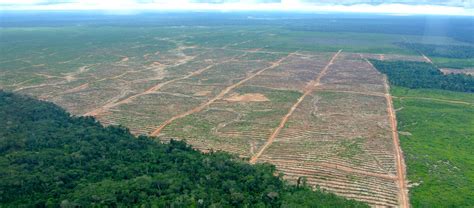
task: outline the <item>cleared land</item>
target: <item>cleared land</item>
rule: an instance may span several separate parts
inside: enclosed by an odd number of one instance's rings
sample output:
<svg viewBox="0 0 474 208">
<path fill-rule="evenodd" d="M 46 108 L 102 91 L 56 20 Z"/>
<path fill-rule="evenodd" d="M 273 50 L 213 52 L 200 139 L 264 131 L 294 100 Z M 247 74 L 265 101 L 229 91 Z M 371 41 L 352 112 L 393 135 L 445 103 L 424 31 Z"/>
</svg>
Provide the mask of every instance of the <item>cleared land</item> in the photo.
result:
<svg viewBox="0 0 474 208">
<path fill-rule="evenodd" d="M 367 62 L 367 58 L 386 60 L 426 60 L 420 55 L 403 55 L 378 53 L 353 53 L 357 45 L 347 48 L 309 48 L 308 43 L 320 43 L 334 38 L 329 34 L 319 34 L 309 39 L 305 33 L 280 34 L 271 28 L 254 32 L 246 27 L 239 36 L 229 32 L 229 28 L 217 29 L 211 35 L 205 28 L 183 28 L 155 30 L 98 29 L 97 34 L 121 34 L 113 41 L 108 42 L 103 40 L 83 37 L 83 41 L 69 43 L 76 38 L 65 31 L 61 38 L 43 28 L 36 29 L 35 33 L 48 34 L 60 40 L 58 44 L 47 45 L 51 40 L 32 41 L 37 48 L 28 51 L 11 46 L 5 56 L 0 58 L 0 88 L 32 95 L 61 105 L 74 114 L 94 116 L 105 124 L 118 124 L 128 127 L 133 133 L 158 136 L 164 140 L 174 138 L 186 140 L 201 151 L 222 150 L 237 154 L 253 163 L 268 162 L 274 164 L 293 183 L 305 176 L 309 185 L 375 205 L 407 207 L 408 200 L 404 178 L 403 156 L 398 146 L 394 113 L 384 77 Z M 363 35 L 354 36 L 349 37 L 362 45 L 370 43 Z M 397 37 L 388 36 L 388 43 Z"/>
</svg>

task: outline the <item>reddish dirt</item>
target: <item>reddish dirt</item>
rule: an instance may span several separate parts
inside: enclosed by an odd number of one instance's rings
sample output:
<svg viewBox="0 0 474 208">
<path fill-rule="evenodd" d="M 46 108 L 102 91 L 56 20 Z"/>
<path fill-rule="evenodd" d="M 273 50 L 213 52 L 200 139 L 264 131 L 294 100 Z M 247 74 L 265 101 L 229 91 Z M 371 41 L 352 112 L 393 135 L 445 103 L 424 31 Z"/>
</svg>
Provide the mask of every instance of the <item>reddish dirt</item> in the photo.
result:
<svg viewBox="0 0 474 208">
<path fill-rule="evenodd" d="M 242 84 L 255 77 L 266 71 L 266 70 L 274 68 L 280 65 L 282 61 L 286 60 L 286 59 L 294 54 L 295 53 L 292 53 L 287 56 L 275 62 L 270 66 L 262 69 L 253 74 L 238 82 L 226 88 L 222 91 L 215 97 L 211 99 L 207 102 L 195 108 L 181 114 L 172 117 L 164 122 L 149 135 L 154 136 L 155 136 L 159 135 L 162 129 L 163 129 L 174 121 L 181 118 L 185 117 L 194 113 L 200 112 L 202 110 L 216 101 L 222 99 L 228 93 Z"/>
<path fill-rule="evenodd" d="M 399 192 L 399 203 L 400 207 L 405 208 L 410 208 L 408 193 L 407 183 L 405 179 L 406 178 L 405 161 L 404 163 L 403 153 L 400 146 L 397 127 L 397 123 L 395 111 L 393 105 L 392 97 L 390 94 L 390 88 L 386 76 L 384 76 L 385 96 L 387 104 L 387 110 L 391 127 L 393 143 L 394 143 L 394 149 L 396 161 L 397 169 L 397 173 Z M 376 70 L 372 63 L 366 59 L 367 62 Z"/>
<path fill-rule="evenodd" d="M 402 151 L 399 142 L 398 134 L 397 129 L 397 125 L 396 116 L 394 112 L 392 98 L 389 93 L 389 87 L 386 76 L 384 79 L 386 91 L 387 108 L 389 115 L 390 122 L 392 130 L 392 136 L 395 150 L 397 167 L 397 174 L 400 191 L 400 207 L 408 208 L 409 206 L 407 183 L 405 179 L 405 165 Z"/>
<path fill-rule="evenodd" d="M 243 95 L 236 94 L 229 97 L 225 99 L 224 100 L 232 102 L 260 102 L 269 101 L 269 99 L 262 94 L 258 93 L 248 93 L 246 94 L 241 94 Z"/>
<path fill-rule="evenodd" d="M 89 84 L 90 83 L 87 83 L 83 84 L 77 87 L 64 91 L 63 94 L 78 92 L 78 91 L 83 90 L 87 88 L 88 88 Z"/>
<path fill-rule="evenodd" d="M 251 164 L 255 164 L 258 159 L 268 147 L 272 144 L 276 137 L 284 127 L 287 122 L 289 118 L 304 99 L 307 96 L 315 89 L 315 87 L 319 86 L 321 78 L 324 76 L 329 68 L 333 63 L 336 58 L 341 52 L 343 50 L 339 50 L 336 54 L 335 53 L 328 63 L 318 75 L 315 79 L 315 80 L 310 81 L 306 87 L 305 86 L 305 91 L 303 95 L 299 98 L 298 98 L 297 102 L 293 104 L 293 105 L 288 112 L 282 119 L 279 125 L 273 132 L 267 140 L 267 141 L 260 149 L 257 153 L 258 154 L 253 155 L 249 161 Z"/>
</svg>

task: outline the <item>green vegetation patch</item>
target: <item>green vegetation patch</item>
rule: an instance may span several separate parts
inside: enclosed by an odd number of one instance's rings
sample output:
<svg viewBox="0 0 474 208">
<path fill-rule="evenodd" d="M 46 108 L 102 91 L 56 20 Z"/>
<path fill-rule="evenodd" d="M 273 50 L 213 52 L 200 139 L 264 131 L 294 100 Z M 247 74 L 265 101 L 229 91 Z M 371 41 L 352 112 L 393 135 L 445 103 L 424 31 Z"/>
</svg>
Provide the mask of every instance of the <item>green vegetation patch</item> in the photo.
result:
<svg viewBox="0 0 474 208">
<path fill-rule="evenodd" d="M 410 43 L 398 43 L 396 44 L 415 51 L 419 51 L 428 56 L 441 57 L 450 58 L 465 59 L 474 58 L 474 46 L 466 45 L 438 45 L 432 44 Z"/>
<path fill-rule="evenodd" d="M 391 94 L 398 97 L 408 96 L 422 96 L 434 100 L 420 99 L 394 99 L 395 108 L 399 109 L 397 115 L 399 131 L 410 133 L 408 134 L 400 134 L 400 139 L 408 169 L 408 179 L 413 186 L 410 189 L 410 201 L 414 207 L 468 207 L 474 204 L 474 198 L 471 193 L 474 188 L 474 155 L 473 151 L 474 147 L 474 107 L 470 105 L 452 103 L 436 99 L 452 100 L 456 101 L 468 99 L 473 100 L 473 94 L 438 90 L 410 89 L 394 87 Z"/>
<path fill-rule="evenodd" d="M 427 56 L 431 57 L 432 60 L 437 66 L 445 68 L 469 68 L 474 67 L 474 46 L 468 45 L 442 45 L 432 44 L 410 43 L 394 43 L 401 47 L 417 52 L 422 53 Z"/>
<path fill-rule="evenodd" d="M 466 69 L 464 68 L 474 68 L 474 58 L 466 59 L 445 58 L 441 57 L 434 57 L 430 59 L 439 67 L 442 68 Z"/>
<path fill-rule="evenodd" d="M 341 143 L 342 151 L 341 150 L 338 154 L 338 156 L 346 158 L 351 159 L 355 156 L 364 153 L 364 151 L 362 148 L 362 146 L 366 139 L 362 138 L 359 138 L 361 137 L 350 140 L 344 140 L 339 143 Z"/>
<path fill-rule="evenodd" d="M 91 117 L 73 117 L 54 104 L 36 100 L 28 97 L 0 91 L 0 167 L 0 207 L 7 207 L 136 207 L 316 207 L 369 207 L 363 203 L 345 199 L 336 195 L 320 191 L 313 192 L 307 187 L 289 185 L 276 175 L 274 166 L 267 164 L 251 165 L 226 153 L 221 152 L 201 153 L 192 149 L 187 143 L 172 140 L 165 144 L 145 136 L 135 137 L 124 128 L 113 126 L 105 128 Z"/>
<path fill-rule="evenodd" d="M 474 76 L 463 74 L 451 74 L 445 75 L 437 68 L 433 64 L 421 62 L 405 61 L 381 61 L 372 59 L 371 61 L 376 68 L 381 72 L 387 75 L 391 84 L 393 85 L 411 88 L 413 89 L 418 88 L 429 88 L 440 89 L 464 92 L 474 92 Z"/>
</svg>

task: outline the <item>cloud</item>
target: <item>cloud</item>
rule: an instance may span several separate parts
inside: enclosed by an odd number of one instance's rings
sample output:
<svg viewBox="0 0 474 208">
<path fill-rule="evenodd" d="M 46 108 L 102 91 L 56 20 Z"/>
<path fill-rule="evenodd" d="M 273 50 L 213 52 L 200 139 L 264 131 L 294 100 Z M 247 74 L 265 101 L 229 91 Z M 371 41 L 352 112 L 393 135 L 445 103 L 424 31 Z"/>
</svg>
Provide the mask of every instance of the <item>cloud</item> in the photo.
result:
<svg viewBox="0 0 474 208">
<path fill-rule="evenodd" d="M 159 10 L 205 10 L 228 11 L 292 11 L 315 12 L 336 12 L 369 13 L 402 14 L 427 14 L 450 15 L 462 15 L 473 16 L 474 12 L 473 5 L 470 0 L 416 0 L 341 0 L 337 1 L 333 0 L 0 0 L 0 6 L 5 10 L 120 10 L 124 11 Z"/>
</svg>

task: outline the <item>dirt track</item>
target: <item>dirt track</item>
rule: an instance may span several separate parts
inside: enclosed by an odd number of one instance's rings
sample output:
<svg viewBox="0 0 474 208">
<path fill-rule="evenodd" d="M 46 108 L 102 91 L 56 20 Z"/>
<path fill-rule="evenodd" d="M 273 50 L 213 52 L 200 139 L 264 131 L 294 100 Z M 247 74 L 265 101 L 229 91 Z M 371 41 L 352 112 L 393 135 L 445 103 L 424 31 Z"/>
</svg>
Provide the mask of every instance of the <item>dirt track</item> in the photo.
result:
<svg viewBox="0 0 474 208">
<path fill-rule="evenodd" d="M 466 102 L 462 101 L 450 100 L 441 99 L 433 98 L 420 97 L 404 96 L 399 97 L 393 96 L 392 97 L 392 98 L 405 99 L 415 99 L 426 100 L 442 102 L 448 103 L 457 104 L 469 105 L 474 106 L 474 103 Z"/>
<path fill-rule="evenodd" d="M 390 94 L 390 89 L 387 78 L 384 74 L 385 97 L 387 104 L 387 110 L 391 127 L 392 135 L 393 142 L 396 161 L 399 192 L 399 203 L 400 207 L 405 208 L 410 208 L 408 193 L 406 178 L 405 161 L 404 163 L 403 153 L 400 146 L 399 141 L 396 116 L 393 106 L 392 96 Z M 372 63 L 366 59 L 365 59 L 370 66 L 376 70 Z"/>
<path fill-rule="evenodd" d="M 286 60 L 286 59 L 294 54 L 295 53 L 292 53 L 287 56 L 275 62 L 270 66 L 262 69 L 253 74 L 238 82 L 226 88 L 222 91 L 216 96 L 207 102 L 195 108 L 181 114 L 172 117 L 164 122 L 156 129 L 149 135 L 154 136 L 158 136 L 161 131 L 164 128 L 175 120 L 181 118 L 185 117 L 194 113 L 196 113 L 202 110 L 216 101 L 222 99 L 228 93 L 232 90 L 251 79 L 266 71 L 266 70 L 274 68 L 280 65 L 282 61 Z"/>
<path fill-rule="evenodd" d="M 429 63 L 433 64 L 432 60 L 422 53 L 421 54 L 425 60 Z"/>
<path fill-rule="evenodd" d="M 249 161 L 250 163 L 254 164 L 263 153 L 273 142 L 276 137 L 283 128 L 288 120 L 289 118 L 304 99 L 304 98 L 312 92 L 315 88 L 316 87 L 320 85 L 320 81 L 321 79 L 326 73 L 329 68 L 333 63 L 336 58 L 341 52 L 343 50 L 339 50 L 336 54 L 334 54 L 330 61 L 328 63 L 318 75 L 315 80 L 313 80 L 307 85 L 304 93 L 290 109 L 287 114 L 283 117 L 279 125 L 273 132 L 270 136 L 267 141 L 257 153 L 257 154 L 253 155 Z"/>
<path fill-rule="evenodd" d="M 397 174 L 400 192 L 400 207 L 407 208 L 409 207 L 409 203 L 408 194 L 407 184 L 405 178 L 406 171 L 405 170 L 405 165 L 402 151 L 399 142 L 397 126 L 396 116 L 394 112 L 392 98 L 389 92 L 389 87 L 388 82 L 386 76 L 384 79 L 386 91 L 387 110 L 388 110 L 390 122 L 392 130 L 392 136 L 395 150 L 397 167 Z"/>
</svg>

